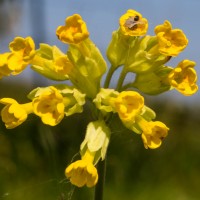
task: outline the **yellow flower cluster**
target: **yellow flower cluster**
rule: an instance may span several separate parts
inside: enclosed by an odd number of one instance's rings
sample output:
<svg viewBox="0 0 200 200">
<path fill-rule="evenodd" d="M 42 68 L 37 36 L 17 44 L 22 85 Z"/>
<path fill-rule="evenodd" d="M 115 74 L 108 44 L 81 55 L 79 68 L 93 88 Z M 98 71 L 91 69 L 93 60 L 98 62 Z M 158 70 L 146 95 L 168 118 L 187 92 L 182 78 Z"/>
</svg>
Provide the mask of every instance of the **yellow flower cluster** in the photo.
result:
<svg viewBox="0 0 200 200">
<path fill-rule="evenodd" d="M 89 33 L 85 22 L 79 14 L 75 14 L 66 18 L 65 25 L 57 27 L 56 34 L 60 41 L 68 45 L 67 53 L 63 53 L 58 47 L 42 43 L 37 50 L 33 40 L 30 36 L 25 38 L 20 37 L 16 37 L 9 45 L 10 52 L 0 54 L 0 78 L 11 75 L 16 75 L 21 73 L 29 64 L 33 70 L 49 79 L 57 81 L 62 81 L 69 80 L 72 86 L 69 86 L 65 83 L 43 87 L 39 87 L 34 89 L 28 94 L 29 102 L 22 104 L 11 98 L 4 98 L 0 99 L 0 103 L 4 105 L 1 111 L 1 116 L 2 120 L 5 124 L 6 128 L 11 129 L 20 125 L 27 119 L 29 114 L 34 114 L 41 118 L 42 122 L 47 125 L 54 126 L 59 124 L 65 116 L 69 116 L 83 111 L 85 104 L 90 106 L 91 110 L 91 121 L 88 122 L 84 139 L 80 146 L 80 160 L 71 163 L 65 170 L 65 174 L 72 184 L 78 187 L 92 187 L 97 184 L 99 176 L 96 166 L 98 162 L 105 159 L 107 150 L 112 132 L 110 124 L 117 123 L 112 116 L 115 115 L 122 123 L 126 128 L 140 135 L 145 148 L 155 149 L 161 146 L 163 140 L 168 134 L 169 128 L 162 122 L 158 121 L 154 121 L 156 115 L 153 110 L 146 106 L 144 98 L 139 92 L 151 95 L 156 95 L 165 92 L 174 88 L 184 95 L 189 96 L 194 94 L 198 91 L 197 80 L 197 74 L 194 68 L 196 62 L 189 60 L 182 60 L 175 68 L 167 66 L 167 62 L 173 57 L 178 56 L 187 46 L 188 40 L 182 30 L 178 29 L 172 29 L 171 23 L 167 20 L 162 24 L 155 27 L 155 35 L 146 35 L 148 28 L 148 21 L 139 12 L 129 9 L 126 13 L 119 18 L 119 26 L 118 30 L 114 31 L 109 45 L 107 49 L 107 57 L 111 65 L 105 79 L 104 86 L 101 85 L 102 78 L 105 73 L 107 68 L 107 64 L 100 51 L 89 37 Z M 122 68 L 116 85 L 113 89 L 109 88 L 110 83 L 114 73 L 118 68 Z M 135 79 L 125 84 L 124 81 L 128 73 L 134 73 Z"/>
</svg>

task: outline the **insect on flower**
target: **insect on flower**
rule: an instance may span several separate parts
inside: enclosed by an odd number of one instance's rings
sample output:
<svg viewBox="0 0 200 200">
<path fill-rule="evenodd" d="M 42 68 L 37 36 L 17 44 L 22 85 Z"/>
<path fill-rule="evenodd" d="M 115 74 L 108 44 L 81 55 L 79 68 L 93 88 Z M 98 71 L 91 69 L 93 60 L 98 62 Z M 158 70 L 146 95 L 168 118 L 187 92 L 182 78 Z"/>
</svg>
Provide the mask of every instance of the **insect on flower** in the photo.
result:
<svg viewBox="0 0 200 200">
<path fill-rule="evenodd" d="M 139 21 L 140 17 L 137 15 L 134 17 L 132 17 L 132 16 L 127 19 L 124 25 L 131 30 L 133 30 L 137 28 L 137 24 L 141 24 L 142 22 Z"/>
</svg>

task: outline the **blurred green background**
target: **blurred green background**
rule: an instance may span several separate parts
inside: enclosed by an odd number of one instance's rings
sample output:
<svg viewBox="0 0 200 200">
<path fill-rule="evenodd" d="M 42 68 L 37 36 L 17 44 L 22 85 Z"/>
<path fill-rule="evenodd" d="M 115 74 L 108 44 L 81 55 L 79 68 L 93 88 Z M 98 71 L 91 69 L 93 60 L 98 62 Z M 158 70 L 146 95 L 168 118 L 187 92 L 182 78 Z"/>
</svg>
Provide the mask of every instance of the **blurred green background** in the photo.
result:
<svg viewBox="0 0 200 200">
<path fill-rule="evenodd" d="M 105 200 L 147 200 L 151 199 L 156 200 L 198 200 L 200 196 L 200 131 L 200 120 L 199 116 L 200 108 L 196 105 L 191 106 L 181 105 L 177 102 L 166 98 L 165 101 L 152 101 L 152 98 L 146 97 L 146 104 L 155 110 L 157 114 L 157 119 L 167 124 L 170 128 L 169 134 L 159 149 L 153 150 L 148 150 L 144 149 L 140 136 L 127 130 L 121 125 L 119 121 L 114 121 L 112 125 L 112 135 L 107 158 L 107 170 L 105 190 Z M 11 200 L 20 200 L 24 199 L 31 200 L 41 200 L 45 199 L 52 200 L 88 200 L 92 199 L 94 191 L 85 187 L 80 189 L 74 187 L 65 179 L 64 172 L 67 165 L 73 160 L 78 159 L 79 146 L 83 139 L 87 123 L 91 120 L 86 105 L 84 113 L 74 115 L 63 120 L 60 124 L 55 127 L 50 127 L 42 124 L 39 118 L 35 116 L 29 116 L 28 120 L 18 127 L 12 130 L 6 130 L 3 123 L 0 124 L 0 199 Z M 1 91 L 5 91 L 6 95 L 25 102 L 25 97 L 27 92 L 22 85 L 5 85 L 1 84 Z M 16 95 L 12 91 L 18 91 Z"/>
<path fill-rule="evenodd" d="M 112 135 L 107 156 L 107 169 L 104 199 L 107 200 L 200 200 L 200 117 L 199 94 L 187 98 L 176 92 L 170 92 L 156 97 L 145 96 L 147 106 L 151 107 L 157 114 L 157 120 L 164 122 L 170 129 L 169 134 L 159 149 L 153 150 L 144 149 L 140 136 L 133 133 L 124 128 L 119 121 L 113 121 L 112 128 Z M 65 118 L 56 128 L 43 125 L 38 117 L 30 115 L 27 121 L 20 126 L 12 130 L 7 130 L 0 120 L 0 200 L 45 200 L 92 200 L 95 190 L 84 187 L 80 189 L 72 186 L 64 175 L 65 168 L 71 161 L 79 158 L 79 147 L 84 137 L 86 126 L 91 119 L 86 105 L 84 113 Z M 136 1 L 125 0 L 121 1 L 94 0 L 79 0 L 75 1 L 55 0 L 0 0 L 0 48 L 1 52 L 7 51 L 7 44 L 17 35 L 25 36 L 30 35 L 35 39 L 37 45 L 41 42 L 46 42 L 52 45 L 57 44 L 60 48 L 67 49 L 55 38 L 55 28 L 64 22 L 65 17 L 73 13 L 80 13 L 88 24 L 89 30 L 91 30 L 91 37 L 104 54 L 112 32 L 118 25 L 118 18 L 129 8 L 135 9 L 143 13 L 150 21 L 150 31 L 152 31 L 155 24 L 162 23 L 164 19 L 169 19 L 177 27 L 183 28 L 191 42 L 187 50 L 182 53 L 179 62 L 182 58 L 193 59 L 199 64 L 199 54 L 197 50 L 199 46 L 199 39 L 198 12 L 200 2 L 196 0 L 186 1 L 179 0 L 175 1 L 153 0 L 148 2 L 144 0 Z M 21 103 L 28 101 L 26 96 L 34 87 L 54 84 L 27 69 L 17 77 L 5 77 L 0 82 L 0 98 L 5 97 L 14 98 Z"/>
</svg>

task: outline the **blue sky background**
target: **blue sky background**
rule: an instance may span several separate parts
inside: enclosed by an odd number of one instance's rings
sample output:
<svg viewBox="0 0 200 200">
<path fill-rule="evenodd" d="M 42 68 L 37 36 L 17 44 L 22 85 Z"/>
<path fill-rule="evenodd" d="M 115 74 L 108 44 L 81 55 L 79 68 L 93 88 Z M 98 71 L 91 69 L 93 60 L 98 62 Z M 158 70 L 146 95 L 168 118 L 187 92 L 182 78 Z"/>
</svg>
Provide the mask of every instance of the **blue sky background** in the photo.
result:
<svg viewBox="0 0 200 200">
<path fill-rule="evenodd" d="M 170 64 L 174 66 L 183 59 L 188 59 L 193 60 L 197 63 L 196 70 L 200 76 L 200 24 L 199 19 L 200 1 L 196 0 L 142 0 L 33 0 L 7 0 L 0 4 L 0 11 L 7 15 L 0 20 L 5 22 L 7 30 L 0 37 L 0 46 L 1 52 L 7 51 L 7 44 L 16 36 L 21 36 L 25 37 L 29 35 L 33 37 L 36 43 L 44 42 L 52 45 L 56 45 L 64 51 L 68 48 L 57 40 L 55 33 L 57 26 L 63 25 L 66 17 L 75 13 L 79 13 L 86 22 L 90 33 L 91 38 L 100 49 L 103 55 L 105 55 L 106 49 L 111 37 L 112 32 L 118 28 L 118 20 L 121 15 L 125 13 L 127 9 L 133 9 L 139 11 L 149 22 L 149 29 L 148 34 L 154 34 L 153 31 L 155 26 L 163 23 L 166 19 L 170 21 L 174 28 L 179 28 L 183 30 L 189 39 L 189 45 L 177 58 L 171 59 Z M 16 77 L 7 77 L 0 81 L 23 81 L 30 85 L 34 84 L 41 76 L 37 75 L 29 69 L 26 69 L 23 73 Z M 175 99 L 183 103 L 188 103 L 193 104 L 199 102 L 200 98 L 199 92 L 191 97 L 185 97 L 175 91 L 171 91 L 160 96 L 163 97 L 170 95 L 170 98 Z M 40 79 L 43 81 L 46 79 L 42 78 Z M 50 82 L 46 82 L 46 84 L 50 84 Z"/>
</svg>

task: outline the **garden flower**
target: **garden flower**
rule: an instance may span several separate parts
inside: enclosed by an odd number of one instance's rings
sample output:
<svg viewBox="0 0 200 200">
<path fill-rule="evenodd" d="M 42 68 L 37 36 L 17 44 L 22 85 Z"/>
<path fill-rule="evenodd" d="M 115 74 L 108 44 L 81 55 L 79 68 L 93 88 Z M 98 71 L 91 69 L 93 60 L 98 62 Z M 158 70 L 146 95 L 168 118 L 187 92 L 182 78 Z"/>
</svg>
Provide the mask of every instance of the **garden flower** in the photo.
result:
<svg viewBox="0 0 200 200">
<path fill-rule="evenodd" d="M 142 15 L 138 12 L 134 10 L 127 10 L 127 12 L 123 15 L 121 16 L 119 20 L 120 28 L 123 34 L 129 36 L 141 36 L 146 34 L 148 27 L 148 23 L 147 19 L 142 17 Z"/>
<path fill-rule="evenodd" d="M 186 96 L 188 96 L 192 95 L 197 92 L 198 88 L 197 83 L 196 85 L 197 79 L 197 75 L 195 70 L 194 67 L 196 63 L 192 61 L 188 60 L 183 60 L 178 64 L 176 68 L 175 68 L 170 72 L 168 76 L 169 82 L 171 85 L 173 87 L 179 91 L 181 93 Z"/>
<path fill-rule="evenodd" d="M 144 98 L 138 93 L 134 91 L 123 91 L 116 97 L 118 98 L 113 98 L 112 101 L 113 106 L 118 114 L 120 118 L 123 122 L 130 121 L 134 122 L 137 115 L 141 113 L 142 109 L 144 106 Z"/>
<path fill-rule="evenodd" d="M 8 58 L 8 65 L 10 69 L 11 71 L 12 69 L 12 74 L 14 75 L 18 74 L 25 69 L 25 68 L 32 60 L 35 54 L 35 45 L 33 39 L 30 37 L 23 38 L 21 37 L 16 37 L 9 45 L 9 47 L 12 53 L 11 54 Z"/>
<path fill-rule="evenodd" d="M 141 135 L 144 145 L 144 146 L 147 150 L 149 148 L 154 149 L 160 147 L 162 143 L 162 141 L 168 134 L 168 132 L 169 128 L 163 123 L 159 121 L 147 121 L 142 118 L 143 117 L 138 117 L 137 122 L 142 131 L 142 135 Z"/>
<path fill-rule="evenodd" d="M 91 187 L 95 186 L 98 180 L 98 175 L 97 170 L 93 164 L 94 154 L 88 150 L 87 150 L 80 160 L 77 161 L 71 164 L 66 168 L 65 173 L 66 177 L 70 179 L 70 182 L 78 187 L 83 187 L 85 184 L 87 187 Z"/>
<path fill-rule="evenodd" d="M 64 26 L 59 26 L 56 31 L 56 36 L 57 34 L 58 39 L 65 43 L 73 44 L 77 44 L 86 39 L 89 37 L 89 33 L 87 29 L 86 23 L 82 20 L 82 18 L 79 14 L 75 14 L 71 16 L 66 18 Z"/>
<path fill-rule="evenodd" d="M 160 53 L 169 56 L 176 56 L 181 52 L 184 50 L 188 43 L 188 40 L 182 30 L 178 29 L 172 29 L 171 23 L 170 22 L 166 20 L 164 23 L 164 24 L 156 26 L 155 28 L 155 32 L 157 36 L 158 44 Z"/>
<path fill-rule="evenodd" d="M 12 71 L 9 69 L 8 64 L 8 57 L 9 57 L 11 53 L 7 52 L 7 53 L 0 54 L 0 78 L 5 77 L 3 76 L 8 76 L 10 75 Z"/>
<path fill-rule="evenodd" d="M 38 92 L 38 96 L 35 97 L 32 102 L 33 106 L 33 110 L 35 114 L 39 116 L 44 124 L 47 124 L 53 126 L 57 125 L 63 119 L 64 115 L 64 110 L 65 108 L 63 96 L 61 94 L 55 87 L 51 86 L 49 87 L 44 89 Z"/>
<path fill-rule="evenodd" d="M 32 113 L 32 103 L 20 104 L 15 100 L 11 98 L 2 98 L 1 100 L 0 98 L 0 103 L 4 104 L 6 106 L 1 110 L 1 114 L 2 120 L 5 124 L 6 128 L 11 129 L 16 127 L 23 123 L 27 118 L 28 114 Z"/>
</svg>

